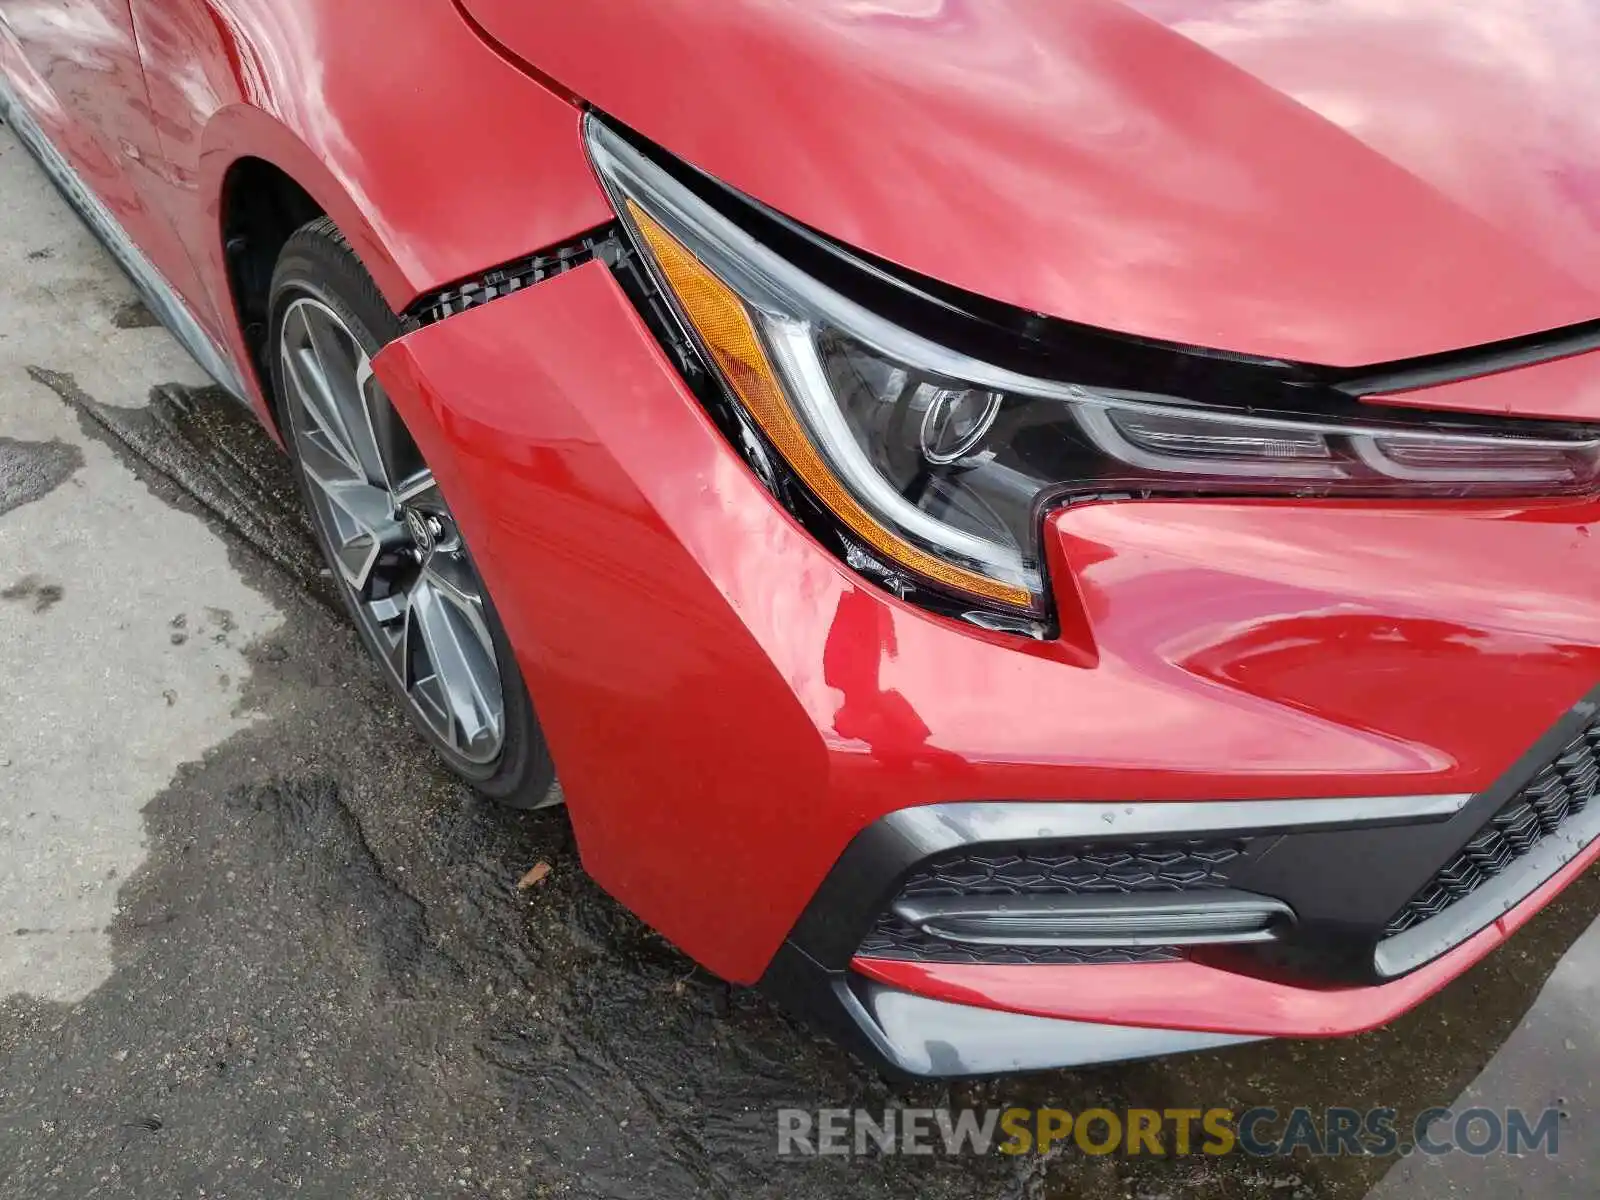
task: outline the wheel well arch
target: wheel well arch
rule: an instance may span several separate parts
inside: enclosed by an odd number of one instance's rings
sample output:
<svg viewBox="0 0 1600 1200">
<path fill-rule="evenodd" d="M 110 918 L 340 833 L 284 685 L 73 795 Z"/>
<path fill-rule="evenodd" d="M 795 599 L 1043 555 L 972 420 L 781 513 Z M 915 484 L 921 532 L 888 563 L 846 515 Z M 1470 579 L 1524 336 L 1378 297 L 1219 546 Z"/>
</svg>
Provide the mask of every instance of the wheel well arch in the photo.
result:
<svg viewBox="0 0 1600 1200">
<path fill-rule="evenodd" d="M 260 157 L 246 156 L 235 160 L 225 172 L 220 191 L 220 232 L 227 284 L 234 316 L 257 383 L 275 421 L 278 415 L 271 396 L 270 372 L 266 363 L 268 305 L 272 276 L 279 254 L 291 235 L 308 222 L 326 214 L 324 209 L 299 182 L 277 165 Z"/>
</svg>

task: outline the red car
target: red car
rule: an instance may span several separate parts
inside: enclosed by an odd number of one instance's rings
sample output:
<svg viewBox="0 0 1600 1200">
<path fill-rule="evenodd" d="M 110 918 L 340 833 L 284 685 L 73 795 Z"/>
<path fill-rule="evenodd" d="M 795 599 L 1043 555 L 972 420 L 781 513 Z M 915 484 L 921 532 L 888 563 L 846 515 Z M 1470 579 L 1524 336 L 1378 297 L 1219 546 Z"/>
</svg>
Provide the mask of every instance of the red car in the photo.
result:
<svg viewBox="0 0 1600 1200">
<path fill-rule="evenodd" d="M 710 971 L 773 990 L 874 1061 L 910 1074 L 955 1075 L 1087 1063 L 1260 1037 L 1346 1034 L 1389 1020 L 1486 955 L 1600 854 L 1600 498 L 1600 13 L 1593 5 L 1265 3 L 1254 0 L 586 0 L 0 0 L 0 107 L 180 339 L 284 443 L 357 628 L 425 735 L 460 776 L 514 807 L 564 796 L 588 872 Z"/>
</svg>

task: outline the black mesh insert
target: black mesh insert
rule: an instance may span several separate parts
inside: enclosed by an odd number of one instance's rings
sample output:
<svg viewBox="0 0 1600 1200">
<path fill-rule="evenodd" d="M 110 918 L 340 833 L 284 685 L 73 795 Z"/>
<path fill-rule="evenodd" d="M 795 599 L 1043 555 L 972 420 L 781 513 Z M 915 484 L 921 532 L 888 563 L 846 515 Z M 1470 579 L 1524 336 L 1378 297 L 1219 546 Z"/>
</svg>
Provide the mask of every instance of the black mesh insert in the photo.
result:
<svg viewBox="0 0 1600 1200">
<path fill-rule="evenodd" d="M 583 236 L 570 243 L 496 267 L 478 276 L 420 298 L 407 312 L 418 325 L 425 326 L 533 285 L 582 265 L 594 257 L 603 234 Z"/>
<path fill-rule="evenodd" d="M 1448 864 L 1387 923 L 1383 936 L 1397 935 L 1439 914 L 1496 877 L 1590 803 L 1600 781 L 1600 722 L 1596 722 L 1575 738 L 1554 761 L 1541 770 L 1534 780 L 1503 806 Z"/>
<path fill-rule="evenodd" d="M 1042 895 L 1121 894 L 1227 886 L 1226 867 L 1245 852 L 1246 841 L 1194 841 L 1086 846 L 1046 854 L 1036 850 L 962 852 L 934 859 L 916 869 L 906 880 L 900 893 L 907 897 L 986 895 Z"/>
<path fill-rule="evenodd" d="M 931 897 L 1109 895 L 1228 887 L 1227 869 L 1247 851 L 1248 839 L 1082 845 L 1022 849 L 988 848 L 958 852 L 928 860 L 907 876 L 899 895 L 906 899 Z M 859 953 L 871 957 L 971 963 L 1094 963 L 1165 961 L 1181 956 L 1173 947 L 1090 948 L 962 945 L 927 935 L 886 910 L 860 945 Z"/>
</svg>

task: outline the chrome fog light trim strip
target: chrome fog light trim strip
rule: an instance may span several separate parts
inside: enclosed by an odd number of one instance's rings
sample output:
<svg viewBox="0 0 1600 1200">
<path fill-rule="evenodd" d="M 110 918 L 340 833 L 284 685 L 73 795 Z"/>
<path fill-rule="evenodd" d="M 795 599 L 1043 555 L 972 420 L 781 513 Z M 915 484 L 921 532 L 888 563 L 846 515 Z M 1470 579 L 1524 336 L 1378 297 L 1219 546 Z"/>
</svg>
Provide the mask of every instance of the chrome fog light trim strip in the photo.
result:
<svg viewBox="0 0 1600 1200">
<path fill-rule="evenodd" d="M 929 854 L 968 844 L 1051 840 L 1084 841 L 1248 833 L 1252 835 L 1447 820 L 1472 800 L 1472 793 L 1433 795 L 1262 800 L 1258 801 L 1038 802 L 975 801 L 929 805 L 895 811 L 883 820 Z"/>
<path fill-rule="evenodd" d="M 1087 947 L 1188 945 L 1272 941 L 1295 920 L 1293 910 L 1279 899 L 1226 889 L 1182 893 L 1024 897 L 994 896 L 936 897 L 898 900 L 892 908 L 898 917 L 931 936 L 957 943 L 983 945 Z"/>
</svg>

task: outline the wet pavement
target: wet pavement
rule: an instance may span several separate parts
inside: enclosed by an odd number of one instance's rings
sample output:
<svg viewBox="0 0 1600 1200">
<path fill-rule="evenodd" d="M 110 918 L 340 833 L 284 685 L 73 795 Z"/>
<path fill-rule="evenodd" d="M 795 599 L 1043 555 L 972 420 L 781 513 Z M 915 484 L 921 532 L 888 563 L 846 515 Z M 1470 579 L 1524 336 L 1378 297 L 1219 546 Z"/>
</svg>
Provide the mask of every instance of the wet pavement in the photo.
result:
<svg viewBox="0 0 1600 1200">
<path fill-rule="evenodd" d="M 1562 1133 L 1568 1140 L 1558 1155 L 1414 1158 L 1396 1166 L 1371 1195 L 1371 1200 L 1449 1200 L 1453 1197 L 1490 1196 L 1500 1200 L 1527 1200 L 1600 1195 L 1600 1158 L 1596 1157 L 1590 1124 L 1600 1093 L 1600 1021 L 1600 927 L 1592 927 L 1571 947 L 1545 985 L 1535 1005 L 1478 1077 L 1453 1104 L 1458 1112 L 1477 1106 L 1492 1108 L 1516 1107 L 1532 1113 L 1554 1108 L 1570 1114 Z"/>
<path fill-rule="evenodd" d="M 1066 1107 L 1394 1106 L 1406 1118 L 1473 1088 L 1484 1103 L 1566 1106 L 1562 1159 L 1584 1164 L 1589 1083 L 1600 1048 L 1588 1021 L 1596 971 L 1592 936 L 1539 991 L 1600 908 L 1600 882 L 1590 875 L 1484 965 L 1390 1028 L 1338 1042 L 1263 1043 L 1152 1063 L 955 1086 L 890 1086 L 750 993 L 716 983 L 605 897 L 584 877 L 563 815 L 498 812 L 444 775 L 402 718 L 329 595 L 275 448 L 244 412 L 202 382 L 161 332 L 139 319 L 131 292 L 0 130 L 0 320 L 0 396 L 0 886 L 0 1196 L 767 1197 L 1363 1197 L 1391 1160 L 1107 1157 L 776 1159 L 776 1109 L 1020 1103 Z M 1402 1163 L 1382 1194 L 1503 1195 L 1537 1177 L 1564 1191 L 1579 1176 L 1526 1173 L 1517 1163 L 1450 1163 L 1425 1171 Z M 517 882 L 542 861 L 549 876 L 522 891 Z"/>
</svg>

